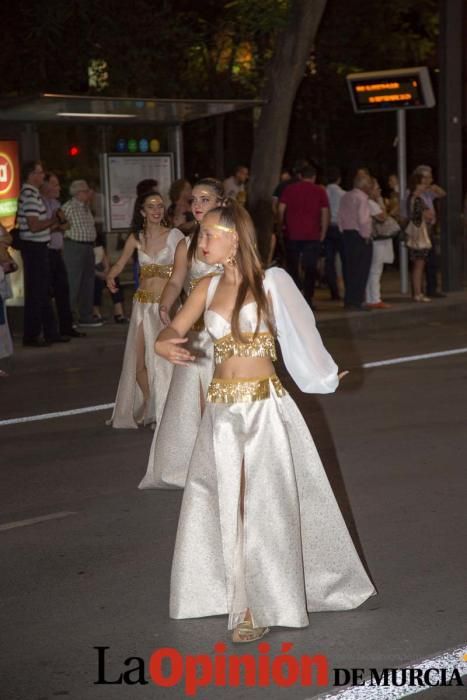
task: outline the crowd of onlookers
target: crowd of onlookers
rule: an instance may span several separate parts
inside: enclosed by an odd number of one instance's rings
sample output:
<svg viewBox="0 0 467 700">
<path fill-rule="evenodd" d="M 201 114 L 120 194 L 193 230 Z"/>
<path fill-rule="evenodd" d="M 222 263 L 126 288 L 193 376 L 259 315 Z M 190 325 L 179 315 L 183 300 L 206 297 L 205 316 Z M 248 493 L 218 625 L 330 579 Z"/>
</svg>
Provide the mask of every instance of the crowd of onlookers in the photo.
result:
<svg viewBox="0 0 467 700">
<path fill-rule="evenodd" d="M 393 174 L 388 179 L 386 197 L 382 195 L 380 184 L 366 168 L 358 169 L 353 179 L 353 186 L 348 192 L 342 188 L 340 172 L 334 168 L 327 173 L 327 184 L 317 184 L 317 172 L 314 166 L 302 161 L 291 171 L 283 171 L 280 182 L 273 194 L 273 209 L 276 219 L 275 258 L 282 256 L 289 271 L 312 307 L 320 269 L 324 269 L 322 277 L 329 288 L 331 299 L 339 300 L 343 292 L 344 308 L 365 311 L 390 307 L 381 297 L 381 280 L 385 264 L 393 263 L 402 237 L 408 249 L 411 267 L 412 298 L 416 302 L 429 302 L 432 298 L 443 296 L 437 289 L 437 258 L 433 239 L 436 221 L 435 201 L 445 196 L 445 191 L 434 183 L 431 167 L 424 165 L 417 167 L 410 176 L 408 189 L 401 199 L 397 176 Z"/>
<path fill-rule="evenodd" d="M 275 225 L 270 259 L 286 266 L 313 309 L 316 284 L 326 284 L 333 300 L 343 299 L 345 308 L 357 310 L 383 309 L 390 307 L 381 297 L 381 280 L 385 265 L 394 262 L 402 235 L 408 248 L 411 267 L 412 296 L 415 302 L 427 302 L 442 295 L 437 289 L 437 257 L 433 238 L 437 221 L 436 201 L 445 196 L 445 191 L 434 183 L 431 167 L 424 165 L 417 167 L 410 176 L 408 189 L 401 198 L 397 176 L 390 174 L 384 196 L 377 180 L 364 167 L 355 173 L 350 191 L 343 190 L 340 171 L 332 167 L 318 185 L 316 168 L 307 161 L 299 161 L 292 170 L 285 169 L 271 199 Z M 69 197 L 61 204 L 61 186 L 57 174 L 45 171 L 40 160 L 24 164 L 15 229 L 9 233 L 0 225 L 0 359 L 11 354 L 12 348 L 4 302 L 11 294 L 7 274 L 17 268 L 7 251 L 9 244 L 21 250 L 24 273 L 24 307 L 23 346 L 42 347 L 84 337 L 83 328 L 101 326 L 106 319 L 101 314 L 102 297 L 110 265 L 103 228 L 94 213 L 95 193 L 85 180 L 74 180 L 69 187 Z M 172 183 L 169 193 L 170 203 L 166 213 L 167 222 L 189 236 L 196 226 L 191 204 L 191 184 L 184 178 Z M 223 183 L 225 195 L 247 205 L 248 168 L 240 164 Z M 127 323 L 122 289 L 118 279 L 112 297 L 115 323 Z M 157 191 L 157 180 L 147 179 L 137 184 L 136 192 Z M 135 287 L 138 280 L 137 259 L 134 263 Z"/>
</svg>

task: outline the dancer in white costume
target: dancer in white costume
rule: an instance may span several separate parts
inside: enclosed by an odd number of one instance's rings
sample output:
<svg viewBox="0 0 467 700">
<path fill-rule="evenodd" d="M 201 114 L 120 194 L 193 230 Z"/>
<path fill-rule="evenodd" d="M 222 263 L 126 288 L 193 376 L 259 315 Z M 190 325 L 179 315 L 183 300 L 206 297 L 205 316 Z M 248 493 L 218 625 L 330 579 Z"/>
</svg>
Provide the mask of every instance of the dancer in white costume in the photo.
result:
<svg viewBox="0 0 467 700">
<path fill-rule="evenodd" d="M 149 424 L 158 421 L 162 413 L 173 370 L 172 365 L 161 358 L 154 358 L 154 342 L 163 325 L 159 317 L 159 299 L 172 271 L 176 246 L 186 237 L 177 229 L 168 229 L 163 225 L 164 207 L 161 195 L 152 191 L 138 198 L 137 203 L 141 218 L 141 233 L 128 236 L 121 256 L 111 269 L 107 278 L 107 285 L 111 292 L 116 291 L 115 280 L 136 249 L 140 267 L 140 281 L 139 288 L 134 295 L 132 313 L 126 343 L 122 369 L 113 414 L 109 422 L 115 428 L 137 428 L 140 423 Z"/>
<path fill-rule="evenodd" d="M 256 254 L 254 229 L 248 213 L 234 202 L 207 214 L 202 222 L 199 245 L 209 264 L 223 263 L 224 275 L 200 282 L 169 327 L 161 332 L 156 343 L 156 353 L 183 367 L 197 360 L 185 347 L 187 331 L 205 308 L 205 324 L 214 341 L 216 370 L 207 395 L 206 406 L 191 460 L 179 520 L 171 577 L 170 616 L 179 619 L 228 614 L 234 642 L 256 641 L 272 626 L 302 627 L 309 624 L 307 612 L 354 609 L 375 592 L 351 540 L 311 436 L 299 410 L 274 373 L 275 334 L 279 342 L 286 367 L 302 391 L 313 393 L 334 392 L 342 375 L 321 342 L 312 313 L 288 274 L 277 267 L 263 273 Z"/>
<path fill-rule="evenodd" d="M 189 464 L 199 427 L 205 398 L 214 370 L 212 339 L 204 327 L 202 316 L 188 332 L 189 346 L 198 359 L 187 367 L 181 366 L 175 367 L 162 416 L 154 434 L 146 473 L 139 486 L 140 489 L 159 488 L 184 488 Z M 168 313 L 184 288 L 187 297 L 202 279 L 223 273 L 222 265 L 211 265 L 201 260 L 198 248 L 198 228 L 192 237 L 178 245 L 172 275 L 161 296 L 159 312 L 166 326 L 171 322 Z M 205 178 L 196 183 L 192 193 L 192 211 L 199 225 L 208 211 L 219 205 L 223 196 L 223 184 L 214 178 Z"/>
</svg>

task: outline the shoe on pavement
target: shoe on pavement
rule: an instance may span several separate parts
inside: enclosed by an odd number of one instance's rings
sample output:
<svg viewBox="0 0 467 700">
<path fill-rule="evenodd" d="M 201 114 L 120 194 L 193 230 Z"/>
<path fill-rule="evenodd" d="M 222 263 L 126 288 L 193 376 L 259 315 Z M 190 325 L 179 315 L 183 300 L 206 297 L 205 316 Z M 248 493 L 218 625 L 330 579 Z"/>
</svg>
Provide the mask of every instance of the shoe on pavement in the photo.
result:
<svg viewBox="0 0 467 700">
<path fill-rule="evenodd" d="M 72 338 L 75 338 L 86 337 L 86 333 L 81 332 L 76 329 L 77 328 L 71 328 L 73 329 L 66 334 Z"/>
<path fill-rule="evenodd" d="M 379 301 L 381 302 L 373 303 L 368 303 L 366 306 L 371 309 L 385 309 L 392 308 L 392 305 Z"/>
<path fill-rule="evenodd" d="M 114 317 L 115 323 L 120 324 L 127 324 L 129 323 L 129 319 L 123 315 L 115 315 Z"/>
<path fill-rule="evenodd" d="M 87 320 L 79 321 L 78 325 L 81 327 L 99 327 L 103 326 L 104 323 L 102 319 L 94 318 L 92 318 Z"/>
</svg>

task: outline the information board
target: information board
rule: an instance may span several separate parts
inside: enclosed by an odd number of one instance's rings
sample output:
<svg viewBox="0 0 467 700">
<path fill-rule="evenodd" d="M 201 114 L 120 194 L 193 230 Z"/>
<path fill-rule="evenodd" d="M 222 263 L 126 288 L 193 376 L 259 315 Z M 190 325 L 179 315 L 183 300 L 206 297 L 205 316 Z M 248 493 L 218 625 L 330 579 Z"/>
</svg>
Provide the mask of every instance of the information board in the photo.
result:
<svg viewBox="0 0 467 700">
<path fill-rule="evenodd" d="M 151 178 L 158 182 L 158 190 L 168 205 L 168 192 L 174 176 L 173 153 L 163 154 L 103 154 L 101 161 L 104 189 L 106 230 L 111 231 L 130 230 L 136 196 L 136 185 L 142 180 Z"/>
<path fill-rule="evenodd" d="M 380 71 L 368 73 L 357 73 L 348 75 L 347 79 L 353 106 L 355 112 L 369 112 L 434 107 L 435 101 L 428 69 L 424 67 L 417 67 L 390 71 Z"/>
</svg>

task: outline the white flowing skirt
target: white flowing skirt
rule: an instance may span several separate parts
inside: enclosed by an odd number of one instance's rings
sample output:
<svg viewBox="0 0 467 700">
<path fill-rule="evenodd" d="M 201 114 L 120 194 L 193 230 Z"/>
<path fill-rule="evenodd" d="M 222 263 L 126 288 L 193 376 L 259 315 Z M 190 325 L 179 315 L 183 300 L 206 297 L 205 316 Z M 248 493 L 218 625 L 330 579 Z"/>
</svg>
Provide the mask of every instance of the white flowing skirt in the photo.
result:
<svg viewBox="0 0 467 700">
<path fill-rule="evenodd" d="M 308 612 L 354 609 L 376 592 L 358 556 L 328 481 L 311 435 L 295 403 L 289 395 L 278 397 L 270 381 L 270 397 L 261 401 L 229 404 L 207 403 L 191 460 L 179 521 L 171 576 L 170 617 L 179 619 L 228 614 L 230 630 L 243 620 L 246 606 L 250 609 L 254 626 L 303 627 L 309 625 Z M 242 462 L 244 466 L 245 488 L 243 521 L 239 509 Z"/>
<path fill-rule="evenodd" d="M 213 344 L 207 330 L 199 332 L 191 331 L 188 335 L 190 348 L 197 357 L 196 361 L 186 367 L 175 366 L 162 416 L 156 427 L 152 442 L 146 473 L 139 486 L 140 489 L 160 488 L 184 488 L 190 461 L 201 421 L 201 394 L 205 397 L 214 371 Z"/>
<path fill-rule="evenodd" d="M 154 343 L 164 326 L 159 317 L 159 303 L 145 303 L 134 300 L 125 348 L 122 370 L 118 387 L 114 410 L 109 423 L 115 428 L 137 428 L 139 423 L 150 424 L 159 421 L 163 410 L 173 371 L 173 365 L 154 353 Z M 144 337 L 145 365 L 147 370 L 150 395 L 148 402 L 145 406 L 142 392 L 136 381 L 136 344 L 137 336 L 141 326 Z"/>
</svg>

